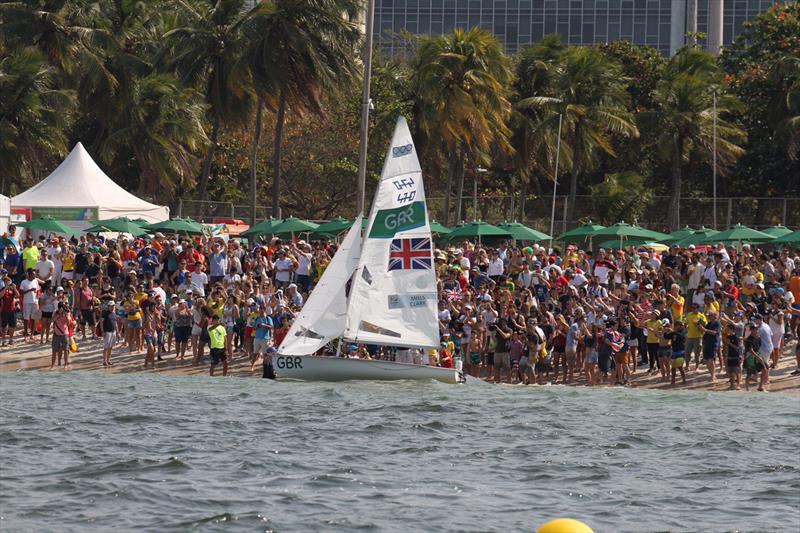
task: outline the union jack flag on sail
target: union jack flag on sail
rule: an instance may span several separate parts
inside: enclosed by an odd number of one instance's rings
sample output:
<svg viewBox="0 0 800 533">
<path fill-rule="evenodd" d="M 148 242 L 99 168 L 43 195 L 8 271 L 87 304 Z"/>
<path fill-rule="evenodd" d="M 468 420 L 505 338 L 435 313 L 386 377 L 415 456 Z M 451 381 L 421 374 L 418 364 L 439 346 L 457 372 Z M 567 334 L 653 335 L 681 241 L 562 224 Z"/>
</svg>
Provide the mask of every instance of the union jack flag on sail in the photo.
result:
<svg viewBox="0 0 800 533">
<path fill-rule="evenodd" d="M 432 269 L 432 253 L 431 240 L 428 238 L 409 238 L 407 239 L 393 239 L 391 243 L 388 267 L 388 271 L 399 270 Z"/>
</svg>

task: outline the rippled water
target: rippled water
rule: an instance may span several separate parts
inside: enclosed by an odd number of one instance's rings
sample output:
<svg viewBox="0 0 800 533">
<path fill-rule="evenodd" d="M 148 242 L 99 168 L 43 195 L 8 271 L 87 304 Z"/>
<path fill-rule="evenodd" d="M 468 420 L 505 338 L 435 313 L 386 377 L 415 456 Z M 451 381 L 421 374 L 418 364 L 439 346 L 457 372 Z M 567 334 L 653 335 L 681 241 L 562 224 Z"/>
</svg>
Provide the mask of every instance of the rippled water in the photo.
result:
<svg viewBox="0 0 800 533">
<path fill-rule="evenodd" d="M 103 375 L 87 372 L 0 374 L 0 531 L 187 531 L 354 531 L 529 531 L 553 516 L 579 517 L 600 531 L 797 531 L 800 526 L 800 398 L 776 394 L 713 394 L 613 389 L 595 390 L 555 387 L 524 388 L 481 385 L 453 386 L 436 383 L 276 383 L 257 380 L 159 377 L 150 375 Z"/>
</svg>

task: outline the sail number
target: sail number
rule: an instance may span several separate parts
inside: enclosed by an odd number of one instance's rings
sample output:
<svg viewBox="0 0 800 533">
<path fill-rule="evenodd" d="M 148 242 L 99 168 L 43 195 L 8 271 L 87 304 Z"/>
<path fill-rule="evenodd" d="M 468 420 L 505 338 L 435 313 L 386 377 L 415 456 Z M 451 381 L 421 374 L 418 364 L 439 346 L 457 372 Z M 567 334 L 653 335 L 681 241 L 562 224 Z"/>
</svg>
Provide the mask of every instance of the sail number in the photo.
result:
<svg viewBox="0 0 800 533">
<path fill-rule="evenodd" d="M 276 365 L 278 369 L 302 369 L 302 357 L 297 357 L 279 356 L 276 360 Z"/>
</svg>

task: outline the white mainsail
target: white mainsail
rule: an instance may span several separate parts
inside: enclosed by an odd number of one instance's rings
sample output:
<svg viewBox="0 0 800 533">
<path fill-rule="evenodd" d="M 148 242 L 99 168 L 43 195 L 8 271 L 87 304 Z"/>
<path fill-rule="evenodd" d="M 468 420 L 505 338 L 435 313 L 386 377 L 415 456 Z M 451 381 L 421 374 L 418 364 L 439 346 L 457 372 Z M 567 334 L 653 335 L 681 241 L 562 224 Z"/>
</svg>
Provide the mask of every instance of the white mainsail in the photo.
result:
<svg viewBox="0 0 800 533">
<path fill-rule="evenodd" d="M 352 341 L 383 345 L 414 347 L 439 347 L 439 334 L 437 315 L 437 290 L 432 254 L 432 244 L 421 169 L 413 141 L 406 120 L 401 116 L 397 122 L 373 203 L 350 296 L 344 337 Z"/>
<path fill-rule="evenodd" d="M 277 351 L 284 355 L 304 355 L 313 354 L 333 339 L 340 336 L 345 328 L 347 309 L 346 286 L 357 266 L 361 248 L 361 230 L 362 216 L 359 215 L 345 237 L 336 253 L 298 315 Z"/>
</svg>

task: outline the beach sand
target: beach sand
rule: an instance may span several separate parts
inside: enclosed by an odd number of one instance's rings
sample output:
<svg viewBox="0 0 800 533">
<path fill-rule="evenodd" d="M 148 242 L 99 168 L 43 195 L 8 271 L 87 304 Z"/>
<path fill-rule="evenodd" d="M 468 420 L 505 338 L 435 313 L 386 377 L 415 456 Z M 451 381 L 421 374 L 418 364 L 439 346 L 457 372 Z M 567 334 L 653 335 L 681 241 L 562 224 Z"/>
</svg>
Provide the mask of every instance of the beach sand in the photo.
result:
<svg viewBox="0 0 800 533">
<path fill-rule="evenodd" d="M 178 361 L 173 353 L 156 362 L 156 369 L 143 370 L 144 353 L 129 353 L 120 343 L 112 354 L 113 367 L 102 368 L 102 341 L 97 338 L 83 341 L 78 340 L 79 352 L 71 354 L 71 372 L 90 371 L 110 373 L 155 373 L 172 376 L 209 375 L 209 358 L 207 349 L 203 364 L 193 366 L 190 352 L 183 361 Z M 0 346 L 0 372 L 44 371 L 65 372 L 63 368 L 49 369 L 51 358 L 50 346 L 37 343 L 24 343 L 17 339 L 14 346 Z M 719 376 L 716 384 L 712 386 L 706 368 L 702 365 L 699 370 L 687 372 L 687 384 L 680 384 L 680 375 L 675 386 L 660 381 L 658 376 L 649 376 L 644 366 L 639 368 L 628 386 L 634 388 L 705 391 L 728 391 L 728 382 L 724 374 Z M 780 392 L 800 395 L 800 376 L 789 375 L 796 368 L 795 349 L 796 340 L 786 343 L 779 366 L 770 373 L 770 392 Z M 261 364 L 257 364 L 255 372 L 251 372 L 249 363 L 244 353 L 235 353 L 229 369 L 229 376 L 241 378 L 261 378 Z M 218 364 L 214 377 L 221 377 L 222 367 Z M 576 385 L 580 386 L 585 383 L 582 376 Z M 742 392 L 744 392 L 744 374 L 742 380 Z M 750 388 L 754 393 L 758 383 Z"/>
</svg>

